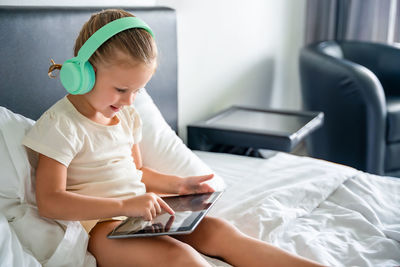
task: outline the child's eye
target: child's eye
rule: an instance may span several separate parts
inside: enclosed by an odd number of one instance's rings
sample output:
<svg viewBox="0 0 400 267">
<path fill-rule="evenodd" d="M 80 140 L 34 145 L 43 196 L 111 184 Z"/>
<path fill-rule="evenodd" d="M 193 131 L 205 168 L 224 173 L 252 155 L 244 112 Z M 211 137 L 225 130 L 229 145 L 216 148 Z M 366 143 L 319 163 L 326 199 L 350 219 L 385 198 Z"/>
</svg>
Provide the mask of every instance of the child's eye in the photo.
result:
<svg viewBox="0 0 400 267">
<path fill-rule="evenodd" d="M 122 93 L 126 92 L 126 89 L 124 89 L 116 88 L 116 90 L 120 93 Z"/>
<path fill-rule="evenodd" d="M 129 89 L 125 89 L 115 88 L 117 92 L 122 93 L 126 93 L 128 90 Z M 139 88 L 141 89 L 137 89 L 136 91 L 133 92 L 136 93 L 140 93 L 141 92 L 143 88 Z"/>
</svg>

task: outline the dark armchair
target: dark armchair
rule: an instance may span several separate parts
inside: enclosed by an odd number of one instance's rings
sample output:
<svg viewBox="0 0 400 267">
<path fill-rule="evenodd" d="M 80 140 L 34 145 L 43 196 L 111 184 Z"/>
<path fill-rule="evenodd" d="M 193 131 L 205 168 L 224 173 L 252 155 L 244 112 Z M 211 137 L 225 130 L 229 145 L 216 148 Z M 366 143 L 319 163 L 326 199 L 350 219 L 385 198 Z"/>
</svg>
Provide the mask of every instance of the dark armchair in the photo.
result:
<svg viewBox="0 0 400 267">
<path fill-rule="evenodd" d="M 307 144 L 310 156 L 348 165 L 370 173 L 400 177 L 400 49 L 392 46 L 382 44 L 352 41 L 325 41 L 303 47 L 300 56 L 300 72 L 303 102 L 305 109 L 323 111 L 325 115 L 324 126 L 310 137 Z"/>
</svg>

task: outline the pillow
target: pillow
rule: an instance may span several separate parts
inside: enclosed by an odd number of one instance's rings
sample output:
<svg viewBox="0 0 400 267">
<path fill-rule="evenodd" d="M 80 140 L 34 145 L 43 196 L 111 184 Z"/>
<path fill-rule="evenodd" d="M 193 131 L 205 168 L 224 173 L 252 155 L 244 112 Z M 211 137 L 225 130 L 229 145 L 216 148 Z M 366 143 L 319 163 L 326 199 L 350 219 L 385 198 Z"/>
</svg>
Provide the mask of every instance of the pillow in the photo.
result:
<svg viewBox="0 0 400 267">
<path fill-rule="evenodd" d="M 58 222 L 40 217 L 37 212 L 32 174 L 34 170 L 31 166 L 28 157 L 27 150 L 22 146 L 21 142 L 27 130 L 29 130 L 34 121 L 12 112 L 4 107 L 0 107 L 0 171 L 3 175 L 0 175 L 0 214 L 4 214 L 8 222 L 8 226 L 18 239 L 13 241 L 13 253 L 9 260 L 16 261 L 18 256 L 24 255 L 24 259 L 18 259 L 19 260 L 31 260 L 27 255 L 32 254 L 43 266 L 61 266 L 61 262 L 67 266 L 88 266 L 83 262 L 93 262 L 94 257 L 88 254 L 86 248 L 88 240 L 87 234 L 78 222 Z M 65 255 L 72 253 L 77 256 L 65 259 Z M 74 237 L 79 237 L 81 242 L 75 242 Z M 22 246 L 23 251 L 19 250 Z"/>
<path fill-rule="evenodd" d="M 187 147 L 171 128 L 165 120 L 150 96 L 144 88 L 138 95 L 135 101 L 134 106 L 142 118 L 143 126 L 143 137 L 140 146 L 142 154 L 143 164 L 160 172 L 184 177 L 188 176 L 209 174 L 214 173 L 214 178 L 206 182 L 217 191 L 221 191 L 225 188 L 225 184 L 222 178 L 213 172 L 210 168 Z"/>
<path fill-rule="evenodd" d="M 21 141 L 26 132 L 34 122 L 31 120 L 10 111 L 3 107 L 0 107 L 0 169 L 2 174 L 0 177 L 0 198 L 18 200 L 19 203 L 26 202 L 32 203 L 34 200 L 33 188 L 31 182 L 31 169 L 27 157 L 26 151 L 21 144 Z M 0 211 L 2 206 L 0 202 Z"/>
</svg>

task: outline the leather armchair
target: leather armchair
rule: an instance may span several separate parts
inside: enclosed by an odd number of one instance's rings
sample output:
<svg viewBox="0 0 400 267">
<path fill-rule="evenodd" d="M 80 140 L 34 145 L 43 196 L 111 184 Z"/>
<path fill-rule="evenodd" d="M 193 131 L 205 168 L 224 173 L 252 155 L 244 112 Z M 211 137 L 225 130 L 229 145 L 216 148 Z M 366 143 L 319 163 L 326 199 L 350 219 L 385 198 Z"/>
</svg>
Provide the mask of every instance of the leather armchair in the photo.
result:
<svg viewBox="0 0 400 267">
<path fill-rule="evenodd" d="M 300 72 L 302 93 L 304 108 L 308 110 L 324 111 L 325 119 L 323 127 L 310 136 L 307 146 L 310 156 L 348 165 L 373 174 L 396 176 L 400 178 L 400 49 L 392 46 L 382 44 L 354 41 L 325 41 L 305 46 L 300 52 Z"/>
</svg>

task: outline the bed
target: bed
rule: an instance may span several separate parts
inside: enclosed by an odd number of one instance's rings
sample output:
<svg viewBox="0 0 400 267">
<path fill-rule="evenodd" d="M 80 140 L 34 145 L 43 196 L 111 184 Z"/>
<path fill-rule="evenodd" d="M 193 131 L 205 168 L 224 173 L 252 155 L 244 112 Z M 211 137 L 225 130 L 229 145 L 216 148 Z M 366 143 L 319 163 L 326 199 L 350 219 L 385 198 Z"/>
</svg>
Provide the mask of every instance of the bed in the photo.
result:
<svg viewBox="0 0 400 267">
<path fill-rule="evenodd" d="M 211 211 L 211 215 L 225 218 L 247 234 L 269 242 L 281 248 L 330 266 L 400 266 L 400 179 L 372 175 L 352 168 L 320 160 L 283 153 L 278 153 L 267 159 L 189 150 L 177 135 L 177 66 L 176 15 L 173 9 L 162 7 L 139 8 L 123 7 L 144 20 L 153 28 L 160 51 L 160 63 L 156 74 L 145 90 L 138 96 L 135 105 L 142 117 L 144 136 L 141 144 L 144 163 L 161 171 L 184 176 L 215 172 L 217 177 L 210 182 L 217 190 L 225 190 L 224 194 Z M 38 217 L 34 193 L 36 155 L 20 145 L 21 138 L 39 116 L 57 100 L 66 94 L 59 81 L 46 77 L 51 57 L 59 64 L 72 56 L 73 42 L 83 22 L 103 7 L 2 7 L 0 9 L 0 107 L 0 266 L 96 266 L 95 258 L 86 250 L 88 237 L 79 222 L 50 220 Z M 230 266 L 217 259 L 203 256 L 214 266 Z"/>
</svg>

